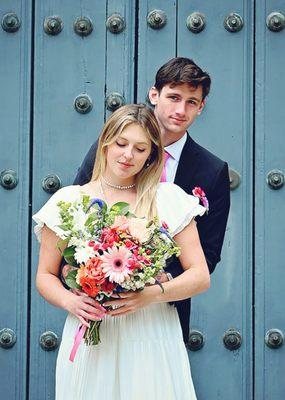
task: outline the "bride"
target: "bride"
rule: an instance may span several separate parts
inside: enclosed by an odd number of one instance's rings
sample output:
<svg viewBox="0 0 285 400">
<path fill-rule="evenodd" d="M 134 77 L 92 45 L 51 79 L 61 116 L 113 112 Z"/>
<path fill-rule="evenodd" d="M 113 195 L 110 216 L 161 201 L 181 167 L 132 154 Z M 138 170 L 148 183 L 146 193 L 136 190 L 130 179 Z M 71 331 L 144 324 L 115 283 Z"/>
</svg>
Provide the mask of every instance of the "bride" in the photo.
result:
<svg viewBox="0 0 285 400">
<path fill-rule="evenodd" d="M 56 400 L 141 400 L 192 400 L 196 399 L 187 352 L 183 340 L 182 333 L 176 308 L 168 303 L 195 296 L 208 289 L 210 284 L 209 272 L 200 243 L 194 218 L 198 215 L 203 215 L 205 208 L 200 206 L 198 198 L 187 194 L 177 185 L 170 183 L 160 183 L 163 166 L 163 150 L 159 129 L 153 112 L 144 105 L 126 105 L 114 112 L 107 121 L 100 137 L 92 179 L 85 186 L 73 185 L 59 189 L 33 217 L 36 223 L 35 232 L 41 244 L 36 282 L 39 293 L 50 303 L 67 311 L 68 315 L 65 324 L 57 360 L 56 373 Z M 113 306 L 112 311 L 108 311 L 96 301 L 86 295 L 75 293 L 64 288 L 59 280 L 61 255 L 57 249 L 59 217 L 56 204 L 61 200 L 75 201 L 83 193 L 102 199 L 109 205 L 121 201 L 128 202 L 136 215 L 150 219 L 157 215 L 161 221 L 166 221 L 175 240 L 181 251 L 180 260 L 185 272 L 173 280 L 163 283 L 163 292 L 160 285 L 146 286 L 143 291 L 122 293 L 119 298 L 112 298 L 103 306 Z M 102 319 L 100 331 L 101 341 L 97 346 L 87 346 L 82 341 L 73 364 L 68 359 L 79 323 L 88 326 L 88 321 Z"/>
</svg>

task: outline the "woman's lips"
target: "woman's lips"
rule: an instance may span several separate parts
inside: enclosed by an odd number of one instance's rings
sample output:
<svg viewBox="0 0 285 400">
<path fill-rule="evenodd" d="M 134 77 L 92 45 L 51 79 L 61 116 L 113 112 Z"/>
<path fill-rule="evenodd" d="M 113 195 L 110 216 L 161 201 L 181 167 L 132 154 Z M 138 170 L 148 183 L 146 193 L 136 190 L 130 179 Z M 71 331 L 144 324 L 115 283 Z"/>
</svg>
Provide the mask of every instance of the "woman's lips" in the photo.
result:
<svg viewBox="0 0 285 400">
<path fill-rule="evenodd" d="M 128 163 L 120 162 L 119 163 L 119 164 L 126 168 L 132 167 L 133 165 Z"/>
</svg>

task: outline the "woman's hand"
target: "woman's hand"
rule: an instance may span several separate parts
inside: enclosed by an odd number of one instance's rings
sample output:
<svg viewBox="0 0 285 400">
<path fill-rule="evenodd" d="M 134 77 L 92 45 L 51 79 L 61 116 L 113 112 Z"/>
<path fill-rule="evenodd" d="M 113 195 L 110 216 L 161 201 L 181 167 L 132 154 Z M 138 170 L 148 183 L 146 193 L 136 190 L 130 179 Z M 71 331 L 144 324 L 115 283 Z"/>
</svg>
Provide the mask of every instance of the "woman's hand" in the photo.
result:
<svg viewBox="0 0 285 400">
<path fill-rule="evenodd" d="M 154 301 L 154 296 L 156 291 L 157 290 L 153 287 L 158 285 L 154 285 L 143 288 L 145 289 L 138 291 L 134 291 L 122 292 L 118 295 L 119 294 L 115 294 L 111 297 L 118 300 L 114 300 L 106 301 L 103 305 L 106 307 L 111 305 L 114 309 L 107 312 L 107 314 L 111 316 L 115 316 L 127 314 L 132 313 L 136 311 L 141 308 L 146 307 Z"/>
<path fill-rule="evenodd" d="M 86 294 L 82 292 L 80 294 L 76 294 L 69 292 L 68 297 L 65 303 L 65 309 L 74 315 L 79 319 L 82 324 L 88 327 L 90 326 L 88 322 L 89 320 L 96 321 L 100 320 L 104 317 L 106 313 L 106 309 L 101 306 L 99 302 L 93 299 Z"/>
</svg>

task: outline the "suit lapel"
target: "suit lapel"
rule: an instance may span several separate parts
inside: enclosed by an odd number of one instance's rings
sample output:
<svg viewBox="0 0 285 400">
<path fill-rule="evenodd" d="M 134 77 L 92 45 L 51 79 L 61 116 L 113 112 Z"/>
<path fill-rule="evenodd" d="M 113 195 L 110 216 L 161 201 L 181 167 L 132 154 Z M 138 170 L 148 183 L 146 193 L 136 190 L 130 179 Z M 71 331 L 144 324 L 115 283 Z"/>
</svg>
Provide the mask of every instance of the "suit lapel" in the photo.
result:
<svg viewBox="0 0 285 400">
<path fill-rule="evenodd" d="M 187 133 L 187 139 L 183 148 L 178 165 L 177 171 L 175 176 L 174 183 L 176 184 L 186 191 L 191 190 L 193 185 L 193 177 L 195 173 L 195 169 L 197 168 L 196 159 L 198 151 L 197 145 L 191 137 Z"/>
</svg>

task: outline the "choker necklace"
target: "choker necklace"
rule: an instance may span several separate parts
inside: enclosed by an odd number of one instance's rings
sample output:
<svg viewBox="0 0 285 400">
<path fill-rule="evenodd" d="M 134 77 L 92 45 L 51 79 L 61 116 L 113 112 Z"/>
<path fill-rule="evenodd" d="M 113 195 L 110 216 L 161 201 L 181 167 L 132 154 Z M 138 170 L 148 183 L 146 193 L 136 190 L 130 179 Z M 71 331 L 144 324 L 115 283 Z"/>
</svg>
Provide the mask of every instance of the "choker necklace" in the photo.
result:
<svg viewBox="0 0 285 400">
<path fill-rule="evenodd" d="M 130 189 L 135 187 L 136 185 L 135 183 L 131 185 L 126 186 L 116 185 L 111 183 L 102 176 L 103 177 L 101 177 L 105 184 L 113 188 L 121 190 L 125 190 Z"/>
</svg>

